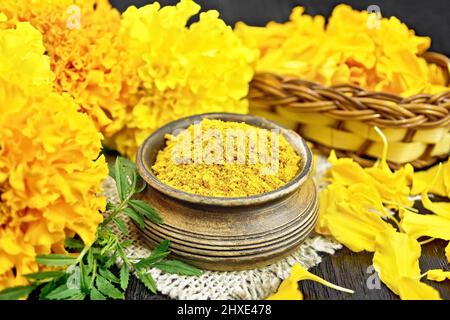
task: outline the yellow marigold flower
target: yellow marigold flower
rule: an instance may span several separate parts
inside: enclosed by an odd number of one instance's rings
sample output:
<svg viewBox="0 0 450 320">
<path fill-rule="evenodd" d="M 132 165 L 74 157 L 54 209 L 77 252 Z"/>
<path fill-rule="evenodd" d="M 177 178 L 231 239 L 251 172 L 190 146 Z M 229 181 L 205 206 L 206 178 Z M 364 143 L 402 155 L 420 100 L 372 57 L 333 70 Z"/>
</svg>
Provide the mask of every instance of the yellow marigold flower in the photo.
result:
<svg viewBox="0 0 450 320">
<path fill-rule="evenodd" d="M 54 78 L 54 74 L 50 70 L 50 59 L 42 54 L 45 50 L 42 41 L 42 37 L 40 33 L 35 31 L 27 24 L 18 24 L 16 30 L 7 30 L 2 31 L 2 42 L 0 42 L 0 71 L 0 75 L 8 77 L 8 84 L 18 86 L 27 91 L 44 95 L 51 91 Z M 24 78 L 24 74 L 29 75 Z M 0 30 L 4 29 L 0 27 Z"/>
<path fill-rule="evenodd" d="M 78 105 L 67 95 L 60 95 L 52 91 L 52 81 L 54 77 L 51 71 L 48 57 L 44 56 L 45 51 L 40 33 L 28 23 L 18 23 L 16 29 L 0 30 L 0 105 L 0 290 L 6 287 L 27 283 L 22 275 L 39 270 L 35 260 L 36 255 L 61 251 L 65 236 L 78 234 L 87 245 L 93 242 L 98 224 L 103 220 L 99 211 L 105 208 L 105 199 L 96 196 L 101 192 L 101 182 L 106 178 L 107 168 L 103 156 L 96 161 L 100 151 L 102 137 L 87 116 L 77 111 Z"/>
<path fill-rule="evenodd" d="M 245 113 L 247 109 L 247 101 L 243 99 L 247 94 L 249 82 L 254 74 L 251 65 L 256 53 L 243 46 L 232 30 L 220 19 L 217 11 L 209 11 L 200 14 L 199 20 L 186 28 L 187 21 L 201 9 L 192 0 L 183 0 L 175 6 L 160 7 L 157 2 L 140 8 L 131 7 L 122 15 L 121 36 L 124 40 L 127 51 L 130 56 L 130 64 L 139 77 L 139 89 L 136 105 L 129 111 L 125 127 L 109 141 L 121 152 L 133 158 L 140 143 L 153 131 L 162 125 L 178 118 L 198 113 L 220 111 Z"/>
<path fill-rule="evenodd" d="M 358 85 L 373 91 L 385 91 L 406 96 L 422 92 L 436 93 L 447 90 L 444 72 L 435 65 L 427 63 L 420 55 L 430 47 L 431 38 L 418 36 L 397 18 L 383 18 L 378 21 L 375 16 L 364 11 L 357 11 L 346 5 L 337 5 L 333 11 L 326 26 L 323 16 L 307 16 L 301 7 L 294 8 L 289 21 L 283 24 L 271 22 L 265 27 L 251 27 L 239 22 L 236 26 L 236 33 L 248 47 L 260 50 L 260 57 L 255 68 L 259 71 L 291 75 L 327 85 L 352 84 Z"/>
<path fill-rule="evenodd" d="M 0 9 L 9 19 L 9 25 L 13 26 L 18 21 L 28 21 L 42 33 L 47 54 L 50 58 L 52 69 L 56 75 L 54 84 L 58 92 L 69 93 L 80 106 L 81 111 L 86 112 L 94 122 L 97 128 L 107 136 L 111 135 L 121 129 L 125 121 L 126 105 L 134 103 L 133 99 L 137 89 L 137 83 L 134 79 L 133 72 L 127 64 L 126 52 L 118 36 L 120 25 L 120 14 L 112 8 L 107 0 L 1 0 Z"/>
</svg>

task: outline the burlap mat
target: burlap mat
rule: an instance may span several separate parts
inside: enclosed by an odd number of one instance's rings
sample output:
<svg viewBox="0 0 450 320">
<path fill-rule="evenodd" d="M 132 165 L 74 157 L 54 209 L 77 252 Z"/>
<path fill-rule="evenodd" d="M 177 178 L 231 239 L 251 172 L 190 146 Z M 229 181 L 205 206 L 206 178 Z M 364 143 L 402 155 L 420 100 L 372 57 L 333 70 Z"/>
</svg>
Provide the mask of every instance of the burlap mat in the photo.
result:
<svg viewBox="0 0 450 320">
<path fill-rule="evenodd" d="M 276 263 L 266 267 L 252 270 L 227 272 L 205 271 L 200 277 L 191 277 L 168 274 L 155 269 L 149 271 L 155 280 L 159 291 L 173 299 L 194 299 L 198 300 L 207 299 L 264 299 L 276 291 L 281 281 L 288 277 L 291 268 L 295 263 L 299 263 L 308 268 L 321 263 L 321 254 L 334 254 L 336 250 L 340 249 L 341 245 L 334 241 L 316 234 L 311 234 L 292 255 Z M 133 245 L 128 248 L 127 253 L 130 259 L 140 259 L 148 256 L 151 251 L 143 240 L 137 227 L 127 218 L 123 217 L 128 226 L 129 234 L 119 236 L 124 240 L 134 239 Z M 321 190 L 324 184 L 321 178 L 329 165 L 325 157 L 318 156 L 316 163 L 315 178 Z M 104 193 L 108 200 L 114 203 L 118 200 L 114 182 L 110 177 L 104 184 Z"/>
</svg>

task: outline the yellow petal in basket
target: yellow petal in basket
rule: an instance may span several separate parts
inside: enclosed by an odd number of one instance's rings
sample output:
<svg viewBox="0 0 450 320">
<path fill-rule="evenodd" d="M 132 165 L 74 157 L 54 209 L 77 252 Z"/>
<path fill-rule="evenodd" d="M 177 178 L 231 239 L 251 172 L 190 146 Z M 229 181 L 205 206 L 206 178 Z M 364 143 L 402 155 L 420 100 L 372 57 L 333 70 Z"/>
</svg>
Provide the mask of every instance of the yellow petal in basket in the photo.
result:
<svg viewBox="0 0 450 320">
<path fill-rule="evenodd" d="M 398 283 L 399 295 L 402 300 L 441 300 L 440 294 L 437 290 L 426 284 L 419 281 L 419 280 L 406 277 L 400 279 Z"/>
<path fill-rule="evenodd" d="M 410 162 L 416 159 L 425 152 L 427 145 L 423 143 L 417 142 L 411 142 L 407 143 L 403 142 L 393 142 L 389 144 L 389 148 L 386 160 L 401 164 Z M 376 142 L 371 145 L 367 150 L 367 154 L 373 157 L 378 158 L 382 152 L 383 148 L 384 148 L 383 144 Z"/>
<path fill-rule="evenodd" d="M 449 154 L 450 146 L 450 134 L 446 134 L 443 138 L 442 140 L 435 144 L 435 145 L 430 155 L 433 156 L 440 156 L 447 155 Z"/>
<path fill-rule="evenodd" d="M 350 131 L 364 139 L 369 139 L 378 142 L 382 142 L 382 139 L 379 134 L 374 128 L 373 126 L 370 126 L 362 122 L 356 121 L 346 121 L 344 126 L 346 130 Z M 394 142 L 399 142 L 403 140 L 405 136 L 407 129 L 401 128 L 392 129 L 390 128 L 383 129 L 383 133 L 388 141 L 391 143 Z"/>
<path fill-rule="evenodd" d="M 251 114 L 257 116 L 271 120 L 289 129 L 294 130 L 297 128 L 297 122 L 291 118 L 285 117 L 275 114 L 274 113 L 263 109 L 254 108 L 251 110 Z"/>
<path fill-rule="evenodd" d="M 443 140 L 448 133 L 448 128 L 444 127 L 444 128 L 427 129 L 423 129 L 417 130 L 413 137 L 412 141 L 416 142 L 414 141 L 425 143 L 438 143 Z"/>
<path fill-rule="evenodd" d="M 302 124 L 311 125 L 315 124 L 316 125 L 326 126 L 331 127 L 337 124 L 338 120 L 328 117 L 319 113 L 311 112 L 312 113 L 306 112 L 302 109 L 300 109 L 296 112 L 295 108 L 280 107 L 276 107 L 276 113 L 285 118 L 292 119 Z"/>
<path fill-rule="evenodd" d="M 306 269 L 298 264 L 296 264 L 292 267 L 290 276 L 282 282 L 276 293 L 268 298 L 266 300 L 303 300 L 303 295 L 298 287 L 298 282 L 304 280 L 310 280 L 314 281 L 331 288 L 337 290 L 348 293 L 354 293 L 354 291 L 349 289 L 344 288 L 333 284 L 311 273 Z"/>
<path fill-rule="evenodd" d="M 427 279 L 430 280 L 440 282 L 450 278 L 450 271 L 445 271 L 441 269 L 433 269 L 428 271 L 427 272 Z"/>
<path fill-rule="evenodd" d="M 403 278 L 408 278 L 416 280 L 420 279 L 419 258 L 421 254 L 421 249 L 420 245 L 416 240 L 404 233 L 399 233 L 392 229 L 379 233 L 376 239 L 375 253 L 373 259 L 373 263 L 374 267 L 381 279 L 392 291 L 398 295 L 400 294 L 400 280 Z"/>
</svg>

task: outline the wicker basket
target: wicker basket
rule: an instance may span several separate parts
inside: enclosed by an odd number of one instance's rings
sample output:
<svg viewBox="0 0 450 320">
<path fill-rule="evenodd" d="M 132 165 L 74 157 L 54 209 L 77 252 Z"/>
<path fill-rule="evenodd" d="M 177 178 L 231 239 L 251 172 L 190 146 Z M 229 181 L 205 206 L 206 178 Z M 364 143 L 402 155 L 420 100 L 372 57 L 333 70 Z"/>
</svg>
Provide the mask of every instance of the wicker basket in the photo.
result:
<svg viewBox="0 0 450 320">
<path fill-rule="evenodd" d="M 314 143 L 315 148 L 327 153 L 334 148 L 339 156 L 351 157 L 365 166 L 371 165 L 375 159 L 381 156 L 383 145 L 380 137 L 374 129 L 374 125 L 380 128 L 389 141 L 388 162 L 394 168 L 409 162 L 416 168 L 426 167 L 448 156 L 450 149 L 450 90 L 437 95 L 420 94 L 405 98 L 384 92 L 369 92 L 359 87 L 352 85 L 325 86 L 296 78 L 267 73 L 260 73 L 255 75 L 250 87 L 249 94 L 251 113 L 269 118 L 297 131 L 306 139 Z M 435 64 L 446 70 L 448 84 L 449 80 L 450 60 L 441 54 L 429 52 L 423 55 L 427 61 Z"/>
</svg>

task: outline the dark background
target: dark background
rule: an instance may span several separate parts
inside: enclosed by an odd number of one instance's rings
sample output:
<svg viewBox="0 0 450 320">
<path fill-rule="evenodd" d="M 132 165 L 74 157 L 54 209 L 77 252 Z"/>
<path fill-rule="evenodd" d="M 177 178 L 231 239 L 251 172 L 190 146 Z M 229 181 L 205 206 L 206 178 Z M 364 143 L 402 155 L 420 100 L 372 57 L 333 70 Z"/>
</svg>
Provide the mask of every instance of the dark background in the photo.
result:
<svg viewBox="0 0 450 320">
<path fill-rule="evenodd" d="M 369 5 L 378 5 L 384 17 L 395 16 L 404 22 L 411 28 L 415 29 L 417 34 L 432 37 L 432 50 L 450 56 L 450 0 L 349 0 L 345 1 L 331 0 L 195 0 L 204 10 L 215 9 L 219 11 L 223 20 L 232 26 L 238 21 L 242 21 L 252 25 L 263 25 L 272 20 L 283 22 L 287 20 L 293 7 L 298 6 L 304 6 L 308 14 L 314 15 L 319 14 L 328 16 L 335 5 L 342 3 L 346 3 L 359 10 L 366 10 Z M 131 5 L 140 6 L 154 2 L 150 0 L 109 0 L 115 7 L 122 11 Z M 176 4 L 178 0 L 160 0 L 161 5 Z"/>
</svg>

